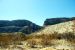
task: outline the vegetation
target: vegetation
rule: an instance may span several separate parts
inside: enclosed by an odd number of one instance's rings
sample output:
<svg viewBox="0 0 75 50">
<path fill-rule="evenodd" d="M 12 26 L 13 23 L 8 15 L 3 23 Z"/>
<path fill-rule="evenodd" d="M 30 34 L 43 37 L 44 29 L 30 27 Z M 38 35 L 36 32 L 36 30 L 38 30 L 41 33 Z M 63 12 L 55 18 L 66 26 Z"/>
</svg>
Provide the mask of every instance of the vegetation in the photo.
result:
<svg viewBox="0 0 75 50">
<path fill-rule="evenodd" d="M 33 31 L 36 30 L 40 29 L 40 27 L 38 27 L 35 25 L 34 24 L 22 27 L 23 25 L 18 26 L 18 24 L 14 24 L 16 25 L 14 26 L 21 27 L 23 28 L 21 29 L 17 32 L 14 32 L 10 33 L 12 32 L 7 33 L 9 32 L 5 33 L 0 33 L 0 47 L 3 48 L 3 47 L 6 48 L 10 47 L 10 45 L 12 45 L 16 47 L 23 47 L 24 48 L 31 47 L 28 49 L 32 48 L 36 48 L 34 49 L 39 48 L 41 48 L 54 46 L 54 47 L 58 45 L 62 45 L 64 42 L 66 46 L 66 42 L 69 46 L 69 44 L 73 44 L 71 45 L 75 44 L 75 34 L 74 30 L 75 28 L 73 28 L 75 25 L 73 25 L 75 24 L 71 25 L 73 23 L 69 22 L 69 23 L 67 21 L 67 25 L 66 23 L 64 24 L 59 24 L 54 26 L 54 25 L 51 27 L 47 26 L 49 27 L 46 27 L 46 29 L 44 29 L 38 32 Z M 2 25 L 0 28 L 6 28 L 6 30 L 11 30 L 7 28 L 10 26 L 6 26 L 2 27 Z M 16 28 L 17 27 L 12 27 L 12 28 Z M 20 22 L 15 21 L 18 23 Z M 69 27 L 68 25 L 70 23 Z M 70 31 L 67 30 L 71 29 L 70 30 Z M 31 32 L 35 32 L 36 33 L 34 33 Z M 70 25 L 71 27 L 69 28 Z M 29 33 L 33 33 L 32 34 L 31 34 Z M 65 24 L 65 28 L 64 26 Z M 11 26 L 9 27 L 11 28 Z M 16 29 L 12 29 L 14 30 Z"/>
</svg>

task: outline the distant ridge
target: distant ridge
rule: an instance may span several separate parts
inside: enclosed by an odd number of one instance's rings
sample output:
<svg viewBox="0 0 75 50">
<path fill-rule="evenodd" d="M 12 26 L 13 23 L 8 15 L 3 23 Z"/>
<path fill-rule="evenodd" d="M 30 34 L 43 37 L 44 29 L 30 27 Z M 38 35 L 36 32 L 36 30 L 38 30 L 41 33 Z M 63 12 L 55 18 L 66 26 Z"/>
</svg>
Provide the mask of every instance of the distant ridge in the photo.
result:
<svg viewBox="0 0 75 50">
<path fill-rule="evenodd" d="M 41 29 L 41 26 L 35 24 L 27 20 L 11 20 L 13 21 L 5 20 L 0 20 L 0 33 L 7 33 L 18 32 L 22 32 L 26 34 L 29 34 L 36 31 Z"/>
<path fill-rule="evenodd" d="M 70 21 L 75 20 L 75 17 L 69 18 L 64 17 L 62 18 L 49 18 L 44 21 L 44 26 L 57 24 L 60 23 Z"/>
</svg>

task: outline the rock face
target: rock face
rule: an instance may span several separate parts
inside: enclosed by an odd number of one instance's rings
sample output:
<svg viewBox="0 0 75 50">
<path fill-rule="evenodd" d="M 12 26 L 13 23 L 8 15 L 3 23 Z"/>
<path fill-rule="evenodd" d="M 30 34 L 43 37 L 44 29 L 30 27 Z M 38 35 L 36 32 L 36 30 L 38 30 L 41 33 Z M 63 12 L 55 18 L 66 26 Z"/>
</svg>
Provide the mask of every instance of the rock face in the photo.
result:
<svg viewBox="0 0 75 50">
<path fill-rule="evenodd" d="M 10 21 L 4 20 L 0 20 L 0 33 L 5 33 L 18 32 L 22 32 L 27 34 L 31 34 L 29 33 L 34 32 L 42 28 L 40 27 L 42 26 L 39 26 L 27 20 L 16 20 Z"/>
<path fill-rule="evenodd" d="M 45 26 L 50 25 L 52 25 L 64 22 L 75 20 L 75 17 L 71 17 L 73 18 L 56 18 L 46 19 L 44 23 Z"/>
</svg>

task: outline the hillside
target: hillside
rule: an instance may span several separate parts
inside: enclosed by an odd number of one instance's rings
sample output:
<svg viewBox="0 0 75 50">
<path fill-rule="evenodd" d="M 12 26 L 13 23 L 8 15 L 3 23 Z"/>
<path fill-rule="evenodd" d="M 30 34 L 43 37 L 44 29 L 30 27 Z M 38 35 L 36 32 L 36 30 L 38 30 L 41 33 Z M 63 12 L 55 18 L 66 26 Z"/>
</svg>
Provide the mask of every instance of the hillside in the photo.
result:
<svg viewBox="0 0 75 50">
<path fill-rule="evenodd" d="M 35 44 L 40 44 L 44 46 L 45 45 L 46 46 L 43 50 L 45 49 L 45 50 L 48 49 L 49 50 L 49 48 L 46 48 L 46 47 L 56 48 L 56 50 L 60 49 L 61 50 L 61 49 L 69 49 L 69 50 L 74 50 L 75 49 L 75 20 L 72 21 L 64 22 L 63 23 L 55 24 L 55 25 L 49 25 L 45 27 L 44 29 L 38 32 L 36 32 L 30 35 L 31 38 L 28 38 L 31 39 L 31 40 L 28 40 L 32 42 L 33 41 Z M 42 41 L 42 44 L 41 43 L 40 41 Z M 34 39 L 36 39 L 35 41 Z M 36 40 L 38 40 L 38 42 Z M 32 39 L 31 38 L 32 38 Z M 31 40 L 32 40 L 32 41 Z M 43 40 L 43 41 L 42 40 Z"/>
<path fill-rule="evenodd" d="M 57 23 L 59 24 L 44 26 L 46 27 L 36 32 L 26 35 L 24 33 L 18 32 L 15 34 L 11 33 L 13 34 L 3 34 L 3 32 L 0 36 L 0 48 L 1 46 L 0 50 L 1 49 L 7 50 L 5 49 L 10 50 L 75 50 L 75 20 L 71 20 L 73 21 L 62 22 L 64 23 Z M 25 30 L 24 27 L 28 27 L 26 26 L 23 27 L 23 30 Z M 6 39 L 8 40 L 5 40 Z"/>
<path fill-rule="evenodd" d="M 0 20 L 0 33 L 9 33 L 18 32 L 22 32 L 26 34 L 29 34 L 36 31 L 40 30 L 42 27 L 31 22 L 27 20 L 14 20 L 10 21 L 6 20 Z"/>
<path fill-rule="evenodd" d="M 70 32 L 75 33 L 75 21 L 73 20 L 74 21 L 70 21 L 57 24 L 53 25 L 49 25 L 44 28 L 44 29 L 36 33 L 39 34 L 51 34 L 57 32 L 57 33 L 61 33 L 61 34 Z"/>
</svg>

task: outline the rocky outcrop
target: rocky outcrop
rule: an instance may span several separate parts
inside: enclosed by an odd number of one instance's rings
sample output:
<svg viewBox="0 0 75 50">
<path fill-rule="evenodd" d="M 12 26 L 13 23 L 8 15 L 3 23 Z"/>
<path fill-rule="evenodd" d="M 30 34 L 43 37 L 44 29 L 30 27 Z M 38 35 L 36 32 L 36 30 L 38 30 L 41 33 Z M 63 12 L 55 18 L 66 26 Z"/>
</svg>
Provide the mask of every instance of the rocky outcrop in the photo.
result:
<svg viewBox="0 0 75 50">
<path fill-rule="evenodd" d="M 50 25 L 52 25 L 64 22 L 75 20 L 75 17 L 71 17 L 73 18 L 54 18 L 46 19 L 44 23 L 45 26 Z"/>
</svg>

